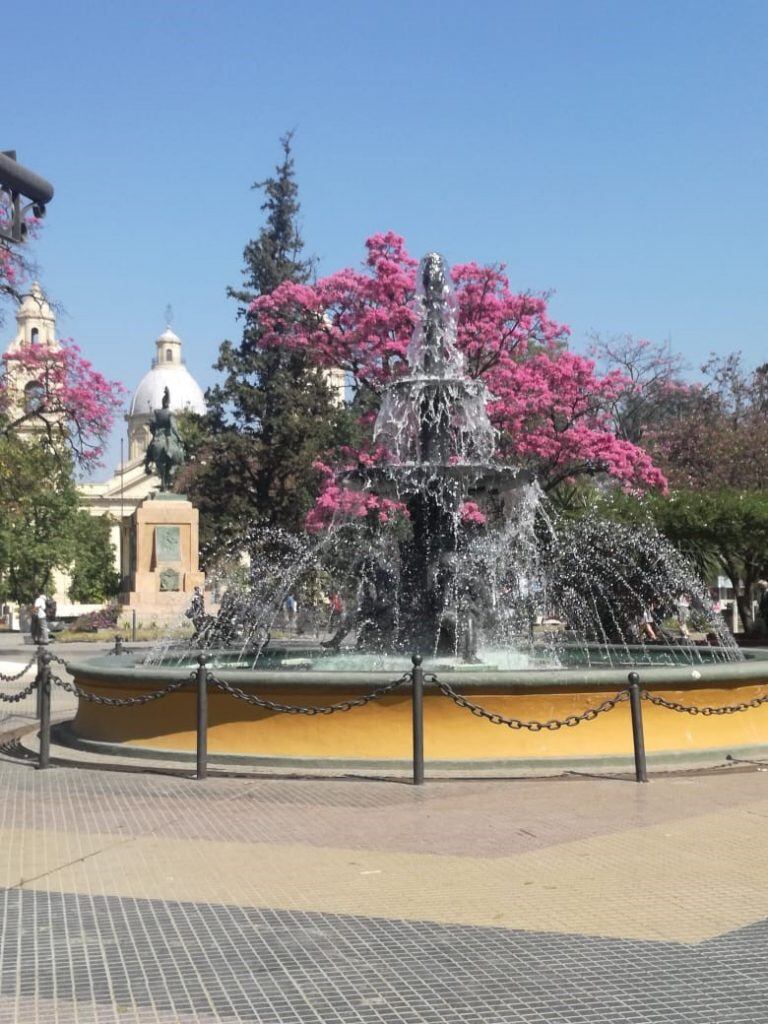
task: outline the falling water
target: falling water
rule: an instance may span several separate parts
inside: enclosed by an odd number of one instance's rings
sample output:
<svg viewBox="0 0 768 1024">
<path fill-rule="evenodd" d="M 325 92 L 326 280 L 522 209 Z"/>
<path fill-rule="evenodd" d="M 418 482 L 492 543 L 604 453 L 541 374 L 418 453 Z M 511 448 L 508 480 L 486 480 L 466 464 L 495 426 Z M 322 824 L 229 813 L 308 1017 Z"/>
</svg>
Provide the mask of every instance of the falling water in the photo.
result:
<svg viewBox="0 0 768 1024">
<path fill-rule="evenodd" d="M 416 325 L 407 353 L 408 372 L 387 386 L 373 432 L 376 444 L 388 452 L 385 466 L 342 474 L 343 487 L 370 490 L 403 503 L 408 515 L 392 523 L 338 520 L 322 537 L 298 539 L 274 530 L 247 537 L 221 560 L 224 569 L 212 572 L 221 595 L 216 612 L 197 624 L 193 639 L 168 639 L 151 651 L 149 661 L 185 659 L 192 647 L 211 650 L 219 660 L 235 666 L 347 669 L 406 666 L 409 654 L 416 650 L 455 670 L 474 665 L 499 668 L 696 662 L 742 658 L 733 639 L 694 572 L 678 552 L 650 527 L 636 530 L 590 516 L 574 522 L 557 516 L 529 475 L 495 462 L 495 434 L 486 410 L 487 395 L 483 382 L 468 378 L 457 342 L 457 307 L 446 262 L 435 252 L 422 259 L 417 276 Z M 692 628 L 707 641 L 693 644 L 675 626 L 675 606 L 682 594 L 690 603 Z M 286 616 L 286 597 L 296 597 L 300 611 L 294 623 Z M 467 501 L 482 507 L 486 523 L 465 514 Z M 649 643 L 649 623 L 663 643 Z M 341 613 L 332 608 L 336 595 L 344 605 Z"/>
</svg>

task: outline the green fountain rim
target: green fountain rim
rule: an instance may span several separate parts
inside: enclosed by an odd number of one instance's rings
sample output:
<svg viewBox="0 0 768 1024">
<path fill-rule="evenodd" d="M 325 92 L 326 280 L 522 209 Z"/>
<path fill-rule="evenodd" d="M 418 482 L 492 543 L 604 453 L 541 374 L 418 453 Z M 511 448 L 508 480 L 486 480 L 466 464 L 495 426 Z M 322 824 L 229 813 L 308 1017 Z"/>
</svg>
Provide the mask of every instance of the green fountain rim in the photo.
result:
<svg viewBox="0 0 768 1024">
<path fill-rule="evenodd" d="M 618 690 L 626 687 L 629 673 L 638 672 L 641 686 L 672 689 L 725 688 L 768 682 L 768 648 L 754 648 L 748 652 L 744 661 L 693 665 L 627 665 L 607 667 L 548 668 L 460 672 L 446 671 L 437 678 L 461 692 L 556 692 L 564 690 Z M 309 690 L 329 686 L 346 690 L 371 689 L 402 675 L 395 669 L 376 671 L 341 670 L 317 671 L 281 669 L 244 669 L 208 666 L 212 674 L 236 685 L 301 688 Z M 144 651 L 119 655 L 104 655 L 66 660 L 67 669 L 78 679 L 88 678 L 102 682 L 149 684 L 156 688 L 158 681 L 172 682 L 187 678 L 192 686 L 197 665 L 194 652 L 185 666 L 145 665 L 141 663 Z M 428 689 L 431 685 L 429 667 L 425 666 Z"/>
</svg>

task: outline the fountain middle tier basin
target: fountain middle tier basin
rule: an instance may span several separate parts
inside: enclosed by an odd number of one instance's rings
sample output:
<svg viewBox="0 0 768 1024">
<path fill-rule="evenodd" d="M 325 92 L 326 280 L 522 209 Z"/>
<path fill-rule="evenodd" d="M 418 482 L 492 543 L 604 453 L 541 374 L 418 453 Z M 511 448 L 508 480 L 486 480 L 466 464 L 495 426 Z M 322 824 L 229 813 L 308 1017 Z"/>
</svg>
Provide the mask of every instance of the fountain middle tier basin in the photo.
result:
<svg viewBox="0 0 768 1024">
<path fill-rule="evenodd" d="M 289 767 L 366 768 L 407 768 L 412 752 L 412 706 L 409 682 L 388 695 L 351 710 L 319 715 L 289 714 L 256 707 L 210 686 L 208 748 L 211 756 Z M 522 769 L 545 772 L 566 767 L 630 765 L 633 751 L 629 701 L 576 726 L 531 731 L 493 724 L 458 706 L 429 681 L 425 693 L 425 757 L 435 770 Z M 180 680 L 190 680 L 183 689 L 148 704 L 116 708 L 80 700 L 75 718 L 60 731 L 66 741 L 95 751 L 192 756 L 196 741 L 196 698 L 193 660 L 182 666 L 141 665 L 136 654 L 68 662 L 69 670 L 80 688 L 105 697 L 139 696 Z M 632 666 L 492 671 L 485 667 L 461 668 L 437 663 L 424 667 L 477 705 L 507 717 L 542 722 L 580 714 L 625 689 Z M 721 763 L 726 754 L 741 757 L 768 755 L 768 703 L 732 714 L 688 714 L 642 701 L 646 747 L 651 764 Z M 281 670 L 247 670 L 214 666 L 211 673 L 250 694 L 287 705 L 326 705 L 357 698 L 399 677 L 405 665 L 375 672 L 311 669 L 311 661 L 295 651 L 285 651 Z M 768 694 L 768 650 L 751 653 L 739 663 L 637 665 L 643 688 L 666 699 L 700 708 L 739 704 Z"/>
</svg>

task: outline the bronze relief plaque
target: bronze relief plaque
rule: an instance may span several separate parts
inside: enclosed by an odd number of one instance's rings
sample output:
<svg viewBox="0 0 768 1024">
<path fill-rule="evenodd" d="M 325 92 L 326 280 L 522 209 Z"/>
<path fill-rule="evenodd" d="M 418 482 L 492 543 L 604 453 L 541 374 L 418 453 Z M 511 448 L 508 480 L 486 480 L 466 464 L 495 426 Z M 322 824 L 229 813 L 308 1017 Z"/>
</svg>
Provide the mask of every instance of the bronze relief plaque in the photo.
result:
<svg viewBox="0 0 768 1024">
<path fill-rule="evenodd" d="M 165 562 L 178 562 L 181 560 L 180 545 L 180 526 L 161 525 L 156 527 L 155 533 L 156 551 L 156 560 L 158 563 Z"/>
</svg>

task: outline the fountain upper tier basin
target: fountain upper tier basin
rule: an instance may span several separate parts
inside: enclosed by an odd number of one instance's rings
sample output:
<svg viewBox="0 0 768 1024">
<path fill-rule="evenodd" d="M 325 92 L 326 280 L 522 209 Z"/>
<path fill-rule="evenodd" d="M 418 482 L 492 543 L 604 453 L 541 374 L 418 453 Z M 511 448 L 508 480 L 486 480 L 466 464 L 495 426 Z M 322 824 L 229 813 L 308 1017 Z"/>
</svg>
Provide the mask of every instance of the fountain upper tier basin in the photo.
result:
<svg viewBox="0 0 768 1024">
<path fill-rule="evenodd" d="M 341 768 L 406 767 L 411 754 L 411 694 L 408 682 L 386 696 L 354 709 L 326 715 L 287 714 L 256 707 L 210 687 L 208 748 L 212 756 L 232 756 L 272 765 Z M 632 735 L 628 701 L 573 728 L 529 730 L 497 726 L 460 708 L 428 680 L 425 697 L 425 757 L 434 769 L 503 769 L 548 772 L 567 766 L 608 767 L 632 763 Z M 507 717 L 544 722 L 580 714 L 626 687 L 628 667 L 547 668 L 493 671 L 484 666 L 460 669 L 437 659 L 424 667 L 476 704 Z M 193 680 L 188 687 L 150 704 L 116 709 L 82 700 L 67 733 L 74 742 L 96 750 L 117 745 L 122 751 L 191 755 L 196 745 L 196 698 Z M 646 746 L 651 763 L 721 763 L 725 755 L 754 756 L 768 752 L 768 704 L 725 715 L 685 714 L 643 701 Z M 251 671 L 217 666 L 213 657 L 211 674 L 261 698 L 288 705 L 326 705 L 362 696 L 405 672 L 408 659 L 394 659 L 383 672 L 333 669 L 302 666 L 301 650 L 273 651 L 274 667 Z M 768 693 L 768 650 L 751 653 L 739 663 L 639 665 L 643 687 L 672 701 L 704 708 L 743 703 Z M 192 665 L 143 665 L 136 654 L 68 663 L 79 687 L 104 697 L 136 696 L 190 676 Z M 672 659 L 677 652 L 674 648 L 658 648 L 655 654 Z"/>
</svg>

